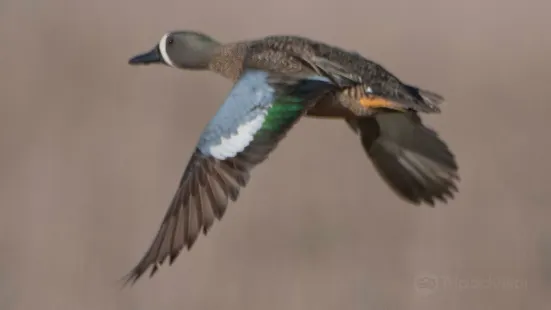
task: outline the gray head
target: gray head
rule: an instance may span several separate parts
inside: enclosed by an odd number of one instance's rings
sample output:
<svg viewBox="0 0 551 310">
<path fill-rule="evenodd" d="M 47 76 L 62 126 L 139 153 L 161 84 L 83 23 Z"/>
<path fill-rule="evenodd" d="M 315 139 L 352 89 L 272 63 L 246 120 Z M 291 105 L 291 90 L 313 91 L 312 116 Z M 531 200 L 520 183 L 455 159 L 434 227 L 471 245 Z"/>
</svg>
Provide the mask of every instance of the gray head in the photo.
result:
<svg viewBox="0 0 551 310">
<path fill-rule="evenodd" d="M 207 35 L 198 32 L 190 31 L 176 31 L 164 34 L 159 42 L 151 51 L 135 56 L 129 60 L 129 64 L 133 65 L 160 64 L 164 64 L 172 67 L 186 69 L 197 69 L 195 70 L 207 69 L 215 48 L 221 44 Z"/>
</svg>

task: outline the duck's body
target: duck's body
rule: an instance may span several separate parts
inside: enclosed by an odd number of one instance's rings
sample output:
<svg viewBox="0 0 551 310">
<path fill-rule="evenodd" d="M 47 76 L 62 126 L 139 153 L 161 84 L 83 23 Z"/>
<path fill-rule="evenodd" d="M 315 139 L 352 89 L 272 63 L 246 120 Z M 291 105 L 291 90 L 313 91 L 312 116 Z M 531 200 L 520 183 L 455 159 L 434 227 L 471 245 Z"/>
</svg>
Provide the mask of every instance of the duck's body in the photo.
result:
<svg viewBox="0 0 551 310">
<path fill-rule="evenodd" d="M 347 81 L 349 86 L 322 97 L 316 105 L 307 112 L 307 116 L 339 118 L 351 118 L 374 115 L 382 108 L 397 110 L 410 110 L 430 113 L 440 111 L 437 105 L 443 101 L 442 97 L 434 93 L 402 83 L 398 78 L 376 63 L 368 60 L 357 53 L 350 52 L 324 43 L 297 36 L 271 36 L 265 38 L 221 45 L 216 48 L 208 67 L 212 71 L 234 81 L 240 77 L 242 71 L 244 58 L 247 53 L 254 54 L 254 58 L 260 66 L 271 65 L 278 70 L 284 70 L 291 74 L 310 71 L 333 78 L 337 81 Z M 297 55 L 295 59 L 288 59 L 289 54 Z"/>
<path fill-rule="evenodd" d="M 272 36 L 260 39 L 226 44 L 221 44 L 206 35 L 194 32 L 174 32 L 163 36 L 159 44 L 150 52 L 137 56 L 130 60 L 130 64 L 163 63 L 176 68 L 196 70 L 210 70 L 235 82 L 232 90 L 224 103 L 202 133 L 194 153 L 182 177 L 177 192 L 153 243 L 140 262 L 128 276 L 128 280 L 135 281 L 153 264 L 152 275 L 168 256 L 172 262 L 183 248 L 192 246 L 201 230 L 206 233 L 216 218 L 221 219 L 229 200 L 235 201 L 241 188 L 247 184 L 250 170 L 265 160 L 301 116 L 343 118 L 360 137 L 363 147 L 379 173 L 394 191 L 407 201 L 414 204 L 426 203 L 433 205 L 435 200 L 448 201 L 456 190 L 457 172 L 458 168 L 453 154 L 436 133 L 423 125 L 417 112 L 437 113 L 443 98 L 437 94 L 405 84 L 379 65 L 364 58 L 359 54 L 305 38 L 294 36 Z"/>
</svg>

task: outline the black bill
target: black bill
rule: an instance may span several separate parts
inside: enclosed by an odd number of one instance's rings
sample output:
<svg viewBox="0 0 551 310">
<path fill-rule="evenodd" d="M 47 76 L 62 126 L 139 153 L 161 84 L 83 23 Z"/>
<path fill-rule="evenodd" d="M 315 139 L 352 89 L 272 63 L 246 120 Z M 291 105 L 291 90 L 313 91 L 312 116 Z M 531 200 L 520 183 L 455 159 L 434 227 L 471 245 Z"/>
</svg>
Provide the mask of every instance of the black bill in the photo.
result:
<svg viewBox="0 0 551 310">
<path fill-rule="evenodd" d="M 150 51 L 133 57 L 129 60 L 129 64 L 132 65 L 143 65 L 155 63 L 161 63 L 162 59 L 158 46 L 157 46 Z"/>
</svg>

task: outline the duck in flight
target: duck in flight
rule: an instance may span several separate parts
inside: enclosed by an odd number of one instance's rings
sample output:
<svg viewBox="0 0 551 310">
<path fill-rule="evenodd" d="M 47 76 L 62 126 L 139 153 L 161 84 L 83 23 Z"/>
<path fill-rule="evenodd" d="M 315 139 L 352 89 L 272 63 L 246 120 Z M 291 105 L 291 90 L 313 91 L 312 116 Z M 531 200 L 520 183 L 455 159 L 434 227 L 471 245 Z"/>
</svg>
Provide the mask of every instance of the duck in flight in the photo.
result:
<svg viewBox="0 0 551 310">
<path fill-rule="evenodd" d="M 359 54 L 307 38 L 295 36 L 272 36 L 251 40 L 223 44 L 205 34 L 194 31 L 176 31 L 165 34 L 151 51 L 130 58 L 129 65 L 159 64 L 186 70 L 209 70 L 235 82 L 233 87 L 217 112 L 202 132 L 155 238 L 141 260 L 125 277 L 125 283 L 134 283 L 151 267 L 150 277 L 154 275 L 166 259 L 170 266 L 184 248 L 190 249 L 201 232 L 206 235 L 216 219 L 222 219 L 230 200 L 236 201 L 240 191 L 249 181 L 251 170 L 266 159 L 288 132 L 303 116 L 324 119 L 343 119 L 360 139 L 363 148 L 380 176 L 399 197 L 413 205 L 426 204 L 432 206 L 438 201 L 445 203 L 454 197 L 459 179 L 457 162 L 454 155 L 434 130 L 423 125 L 418 113 L 439 113 L 443 97 L 433 92 L 404 83 L 380 65 L 363 57 Z"/>
</svg>

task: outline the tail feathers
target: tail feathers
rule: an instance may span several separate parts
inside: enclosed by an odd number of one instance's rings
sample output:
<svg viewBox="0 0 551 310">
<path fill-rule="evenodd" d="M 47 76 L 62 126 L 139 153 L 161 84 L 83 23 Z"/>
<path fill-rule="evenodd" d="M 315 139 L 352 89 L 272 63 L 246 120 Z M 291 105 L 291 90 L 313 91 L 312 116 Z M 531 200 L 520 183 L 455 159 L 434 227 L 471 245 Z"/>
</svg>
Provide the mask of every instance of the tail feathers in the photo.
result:
<svg viewBox="0 0 551 310">
<path fill-rule="evenodd" d="M 381 113 L 374 117 L 364 118 L 349 121 L 349 125 L 360 134 L 363 147 L 380 175 L 395 193 L 404 199 L 415 205 L 423 203 L 434 205 L 436 199 L 445 202 L 454 198 L 454 194 L 457 190 L 457 183 L 459 179 L 458 168 L 454 155 L 436 133 L 422 124 L 416 113 Z"/>
<path fill-rule="evenodd" d="M 414 95 L 417 99 L 421 100 L 426 108 L 423 112 L 441 112 L 439 107 L 444 101 L 444 97 L 436 93 L 409 85 L 405 85 L 409 92 Z"/>
</svg>

